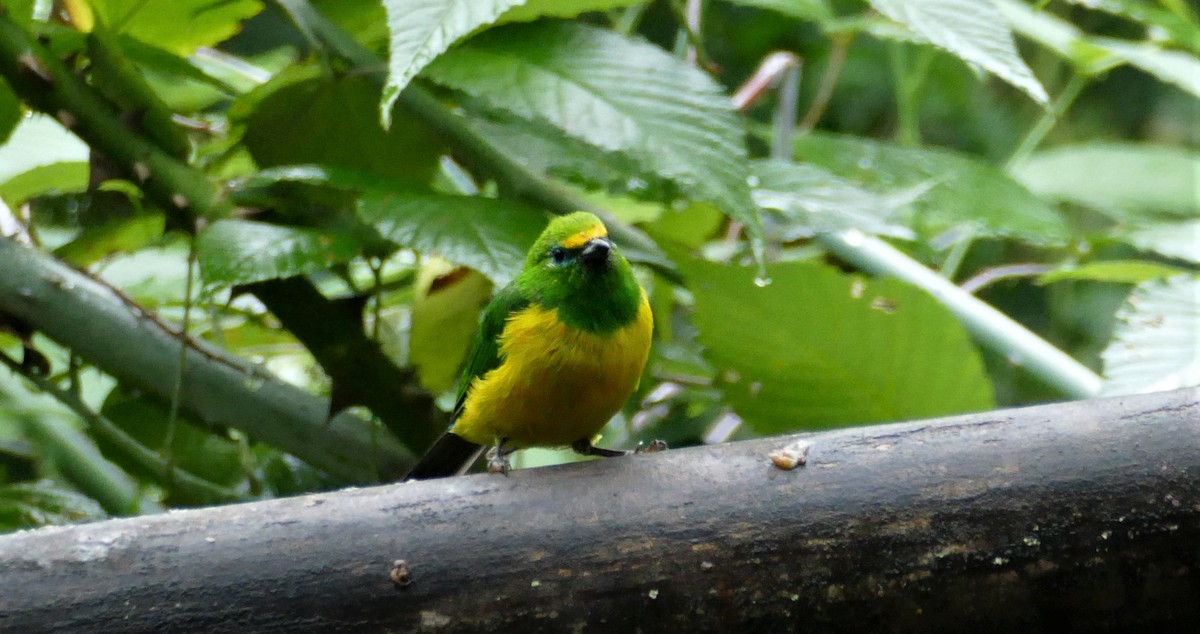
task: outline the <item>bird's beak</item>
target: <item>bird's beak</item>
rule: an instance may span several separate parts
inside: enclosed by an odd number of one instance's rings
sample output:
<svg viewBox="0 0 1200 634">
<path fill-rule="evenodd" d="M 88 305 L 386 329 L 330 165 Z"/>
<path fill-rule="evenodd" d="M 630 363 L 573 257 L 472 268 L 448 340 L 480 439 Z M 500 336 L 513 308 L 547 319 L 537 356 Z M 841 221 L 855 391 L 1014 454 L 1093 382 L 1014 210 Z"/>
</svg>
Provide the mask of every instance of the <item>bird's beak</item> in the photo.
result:
<svg viewBox="0 0 1200 634">
<path fill-rule="evenodd" d="M 606 238 L 593 238 L 586 243 L 578 258 L 589 267 L 597 268 L 604 265 L 608 260 L 614 244 Z"/>
</svg>

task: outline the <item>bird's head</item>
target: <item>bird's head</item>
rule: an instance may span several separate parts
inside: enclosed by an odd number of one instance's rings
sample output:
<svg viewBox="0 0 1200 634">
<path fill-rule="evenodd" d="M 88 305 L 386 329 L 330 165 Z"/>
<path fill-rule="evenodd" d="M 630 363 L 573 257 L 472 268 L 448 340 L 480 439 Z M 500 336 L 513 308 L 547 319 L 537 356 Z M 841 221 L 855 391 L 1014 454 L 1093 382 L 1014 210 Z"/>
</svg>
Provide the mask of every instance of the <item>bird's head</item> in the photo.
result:
<svg viewBox="0 0 1200 634">
<path fill-rule="evenodd" d="M 541 269 L 562 281 L 574 278 L 582 280 L 592 276 L 599 276 L 614 269 L 620 257 L 603 223 L 593 214 L 581 211 L 554 218 L 540 236 L 527 255 L 525 269 L 529 271 Z"/>
<path fill-rule="evenodd" d="M 566 317 L 579 322 L 608 321 L 608 315 L 615 311 L 622 320 L 636 307 L 640 292 L 631 268 L 609 236 L 605 225 L 593 214 L 581 211 L 554 218 L 528 252 L 520 283 L 543 304 L 560 309 Z"/>
</svg>

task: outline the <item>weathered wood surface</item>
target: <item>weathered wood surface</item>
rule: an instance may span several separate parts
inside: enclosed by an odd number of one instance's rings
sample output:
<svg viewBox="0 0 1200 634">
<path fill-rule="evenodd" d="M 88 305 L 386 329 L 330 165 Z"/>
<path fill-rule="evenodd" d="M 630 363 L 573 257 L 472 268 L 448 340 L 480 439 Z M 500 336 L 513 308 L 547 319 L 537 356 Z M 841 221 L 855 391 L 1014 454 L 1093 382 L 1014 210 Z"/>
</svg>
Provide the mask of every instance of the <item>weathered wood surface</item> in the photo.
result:
<svg viewBox="0 0 1200 634">
<path fill-rule="evenodd" d="M 1200 623 L 1200 410 L 1195 389 L 1160 394 L 1052 405 L 919 422 L 811 434 L 807 466 L 783 472 L 766 456 L 796 438 L 758 440 L 511 473 L 509 477 L 483 475 L 395 485 L 0 536 L 0 631 L 513 631 L 989 631 L 1177 631 Z M 410 584 L 397 588 L 389 578 L 396 559 L 406 561 Z"/>
</svg>

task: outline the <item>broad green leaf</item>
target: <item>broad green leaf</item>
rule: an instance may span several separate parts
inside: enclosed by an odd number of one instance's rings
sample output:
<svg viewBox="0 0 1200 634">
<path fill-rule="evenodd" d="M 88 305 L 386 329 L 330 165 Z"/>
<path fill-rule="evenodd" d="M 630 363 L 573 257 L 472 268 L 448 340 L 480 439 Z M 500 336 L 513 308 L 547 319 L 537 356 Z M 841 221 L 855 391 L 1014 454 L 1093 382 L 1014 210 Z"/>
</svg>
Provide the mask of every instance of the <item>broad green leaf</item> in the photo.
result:
<svg viewBox="0 0 1200 634">
<path fill-rule="evenodd" d="M 13 21 L 23 28 L 28 30 L 33 25 L 35 6 L 38 0 L 0 0 L 0 6 L 7 10 Z"/>
<path fill-rule="evenodd" d="M 1200 153 L 1184 149 L 1133 143 L 1109 142 L 1057 147 L 1036 154 L 1013 170 L 1014 177 L 1035 193 L 1052 200 L 1067 201 L 1093 208 L 1122 220 L 1135 220 L 1148 214 L 1162 213 L 1180 216 L 1200 216 Z"/>
<path fill-rule="evenodd" d="M 732 4 L 747 6 L 771 10 L 797 19 L 824 22 L 831 21 L 835 16 L 828 0 L 726 0 Z"/>
<path fill-rule="evenodd" d="M 1033 194 L 1000 170 L 981 162 L 978 158 L 944 149 L 912 148 L 850 136 L 811 134 L 795 140 L 795 160 L 823 167 L 843 178 L 879 193 L 914 187 L 930 187 L 922 196 L 913 202 L 915 212 L 913 226 L 925 234 L 934 234 L 966 224 L 981 235 L 1011 237 L 1037 244 L 1064 244 L 1069 236 L 1067 224 L 1054 207 Z"/>
<path fill-rule="evenodd" d="M 383 238 L 405 247 L 475 269 L 499 285 L 506 284 L 517 275 L 523 265 L 526 251 L 546 225 L 546 216 L 540 211 L 512 202 L 479 197 L 379 192 L 369 192 L 360 199 L 357 210 L 360 219 L 375 228 Z"/>
<path fill-rule="evenodd" d="M 1070 23 L 1044 10 L 1038 10 L 1019 0 L 995 0 L 997 6 L 1008 20 L 1016 32 L 1052 50 L 1073 64 L 1078 71 L 1085 75 L 1097 75 L 1126 62 L 1121 56 L 1093 42 L 1079 29 Z"/>
<path fill-rule="evenodd" d="M 96 501 L 51 480 L 34 481 L 0 485 L 0 532 L 52 525 L 59 525 L 103 519 L 108 516 Z"/>
<path fill-rule="evenodd" d="M 231 485 L 243 480 L 245 475 L 241 465 L 240 448 L 236 441 L 178 419 L 171 438 L 170 454 L 174 464 L 184 471 L 218 484 Z M 164 404 L 116 389 L 106 398 L 101 413 L 140 444 L 157 451 L 164 451 L 168 435 L 169 408 Z M 116 447 L 98 438 L 97 445 L 108 459 L 140 477 L 164 484 L 160 474 L 146 470 L 137 461 L 131 461 Z M 198 501 L 173 499 L 174 504 L 196 503 Z"/>
<path fill-rule="evenodd" d="M 143 0 L 92 0 L 91 4 L 97 13 L 114 32 L 126 34 L 147 43 L 183 56 L 191 55 L 200 46 L 211 46 L 231 37 L 240 30 L 242 21 L 258 14 L 264 6 L 259 0 L 177 0 L 154 2 Z"/>
<path fill-rule="evenodd" d="M 79 236 L 54 250 L 55 256 L 83 269 L 113 253 L 132 251 L 162 236 L 165 224 L 165 217 L 159 213 L 146 213 L 127 218 L 114 219 L 96 226 L 86 227 Z"/>
<path fill-rule="evenodd" d="M 181 56 L 192 55 L 198 48 L 214 46 L 239 33 L 243 22 L 261 13 L 265 4 L 260 0 L 175 0 L 171 2 L 146 2 L 142 0 L 92 0 L 94 4 L 100 6 L 109 25 L 122 34 Z M 186 28 L 178 28 L 182 24 L 186 24 Z"/>
<path fill-rule="evenodd" d="M 1200 218 L 1179 222 L 1157 222 L 1120 233 L 1118 237 L 1138 248 L 1170 257 L 1181 259 L 1200 264 Z"/>
<path fill-rule="evenodd" d="M 752 172 L 757 181 L 753 196 L 761 208 L 779 211 L 784 221 L 781 238 L 786 241 L 809 237 L 819 233 L 856 229 L 867 233 L 903 239 L 915 239 L 915 233 L 902 222 L 909 206 L 927 188 L 916 187 L 888 194 L 876 194 L 818 167 L 776 160 L 755 162 Z"/>
<path fill-rule="evenodd" d="M 980 67 L 1023 91 L 1040 104 L 1046 104 L 1049 100 L 1045 90 L 1017 53 L 1007 21 L 992 0 L 869 0 L 871 5 L 881 13 L 904 25 L 933 44 L 944 49 L 967 62 Z"/>
<path fill-rule="evenodd" d="M 380 105 L 380 115 L 383 126 L 387 129 L 391 124 L 392 108 L 401 91 L 418 72 L 457 41 L 482 26 L 492 23 L 508 9 L 524 3 L 524 0 L 383 0 L 390 36 L 388 74 Z"/>
<path fill-rule="evenodd" d="M 87 184 L 88 146 L 52 119 L 43 115 L 32 115 L 21 122 L 4 145 L 0 146 L 0 194 L 10 206 L 16 206 L 31 196 L 51 192 L 83 191 Z M 14 182 L 17 178 L 29 174 L 19 182 Z"/>
<path fill-rule="evenodd" d="M 278 76 L 240 101 L 231 117 L 245 122 L 244 142 L 260 168 L 309 163 L 362 170 L 412 184 L 427 184 L 437 168 L 441 147 L 433 135 L 415 119 L 400 119 L 385 133 L 375 116 L 376 90 L 368 77 L 346 76 L 337 79 L 323 77 L 314 68 L 295 68 Z"/>
<path fill-rule="evenodd" d="M 454 387 L 478 327 L 480 312 L 491 296 L 493 285 L 484 275 L 466 268 L 458 267 L 440 259 L 432 259 L 423 266 L 414 284 L 415 296 L 412 305 L 409 360 L 417 369 L 421 385 L 432 394 L 440 394 Z"/>
<path fill-rule="evenodd" d="M 106 282 L 120 289 L 129 297 L 144 307 L 152 309 L 168 305 L 181 305 L 186 300 L 189 247 L 189 240 L 177 234 L 170 234 L 162 245 L 142 248 L 132 252 L 119 253 L 104 262 L 103 267 L 98 267 L 98 273 Z M 200 288 L 193 288 L 193 300 L 197 300 Z"/>
<path fill-rule="evenodd" d="M 1182 268 L 1148 261 L 1134 260 L 1124 261 L 1101 261 L 1063 267 L 1039 276 L 1038 283 L 1045 284 L 1068 280 L 1080 280 L 1129 284 L 1135 284 L 1170 277 L 1187 271 Z"/>
<path fill-rule="evenodd" d="M 382 51 L 388 40 L 388 20 L 385 8 L 379 0 L 310 0 L 310 4 L 323 16 L 338 26 L 344 31 L 353 35 L 356 40 L 370 49 Z"/>
<path fill-rule="evenodd" d="M 715 205 L 748 228 L 757 253 L 761 248 L 761 220 L 751 198 L 742 127 L 728 98 L 708 75 L 646 42 L 625 38 L 613 32 L 580 24 L 537 24 L 504 26 L 481 34 L 435 61 L 425 71 L 432 80 L 462 91 L 522 117 L 550 122 L 568 134 L 605 150 L 627 154 L 652 171 L 679 183 L 695 197 Z"/>
<path fill-rule="evenodd" d="M 990 385 L 977 350 L 955 318 L 932 297 L 895 279 L 869 279 L 843 274 L 829 266 L 812 263 L 777 264 L 771 267 L 772 284 L 759 288 L 749 269 L 694 260 L 678 263 L 695 298 L 694 320 L 708 359 L 715 367 L 728 403 L 757 431 L 764 434 L 874 422 L 885 422 L 991 409 L 993 405 Z"/>
<path fill-rule="evenodd" d="M 65 162 L 35 167 L 0 184 L 0 197 L 13 207 L 40 195 L 79 192 L 84 190 L 87 185 L 89 168 L 86 162 Z"/>
<path fill-rule="evenodd" d="M 5 80 L 0 76 L 0 145 L 5 143 L 21 119 L 21 107 L 19 99 Z"/>
<path fill-rule="evenodd" d="M 543 17 L 552 18 L 571 18 L 587 12 L 607 11 L 632 6 L 645 0 L 528 0 L 525 2 L 514 6 L 503 13 L 497 21 L 499 23 L 532 21 Z"/>
<path fill-rule="evenodd" d="M 1065 0 L 1071 4 L 1135 20 L 1152 29 L 1157 33 L 1166 32 L 1175 43 L 1191 48 L 1195 52 L 1200 53 L 1200 25 L 1193 16 L 1190 20 L 1186 12 L 1177 7 L 1173 10 L 1168 8 L 1169 2 L 1157 3 L 1153 1 L 1131 0 Z"/>
<path fill-rule="evenodd" d="M 1108 38 L 1095 38 L 1095 43 L 1127 60 L 1130 64 L 1156 77 L 1162 81 L 1173 84 L 1196 97 L 1200 97 L 1200 60 L 1194 55 L 1179 51 L 1167 50 L 1155 44 L 1149 43 L 1131 42 Z"/>
<path fill-rule="evenodd" d="M 659 242 L 668 241 L 677 243 L 691 249 L 697 248 L 715 236 L 723 223 L 723 217 L 720 211 L 708 203 L 694 202 L 685 208 L 667 207 L 659 218 L 645 227 L 648 233 Z"/>
<path fill-rule="evenodd" d="M 251 89 L 241 77 L 234 79 L 227 73 L 220 79 L 206 72 L 193 60 L 210 59 L 219 53 L 210 53 L 202 58 L 196 56 L 186 59 L 174 53 L 154 46 L 128 36 L 121 36 L 119 40 L 122 53 L 131 61 L 135 62 L 142 76 L 157 98 L 161 99 L 171 112 L 188 113 L 198 112 L 232 96 Z M 250 73 L 245 68 L 253 68 L 248 61 L 239 70 Z M 214 65 L 209 63 L 205 68 L 212 69 Z"/>
<path fill-rule="evenodd" d="M 1103 354 L 1105 382 L 1101 392 L 1106 395 L 1129 394 L 1167 390 L 1200 385 L 1200 279 L 1189 275 L 1180 275 L 1165 281 L 1146 282 L 1136 287 L 1127 302 L 1118 312 L 1118 322 L 1112 341 Z"/>
<path fill-rule="evenodd" d="M 587 189 L 602 189 L 613 195 L 625 195 L 641 200 L 672 203 L 679 195 L 678 187 L 674 183 L 655 174 L 624 153 L 602 151 L 584 141 L 567 135 L 557 128 L 543 121 L 520 119 L 508 113 L 486 112 L 487 117 L 473 118 L 467 123 L 476 131 L 532 171 L 552 176 Z"/>
<path fill-rule="evenodd" d="M 284 226 L 260 222 L 237 220 L 219 220 L 201 232 L 197 241 L 197 255 L 206 284 L 237 285 L 272 279 L 291 277 L 329 268 L 333 265 L 350 260 L 359 253 L 361 242 L 350 235 L 308 228 Z"/>
</svg>

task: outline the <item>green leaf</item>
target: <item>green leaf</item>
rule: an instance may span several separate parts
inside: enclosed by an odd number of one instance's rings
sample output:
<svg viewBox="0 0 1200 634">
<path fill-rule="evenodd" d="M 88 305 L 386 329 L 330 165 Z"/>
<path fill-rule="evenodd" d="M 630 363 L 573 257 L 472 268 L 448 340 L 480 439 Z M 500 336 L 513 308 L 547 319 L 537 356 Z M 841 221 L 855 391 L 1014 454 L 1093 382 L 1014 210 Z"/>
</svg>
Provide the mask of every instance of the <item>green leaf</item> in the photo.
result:
<svg viewBox="0 0 1200 634">
<path fill-rule="evenodd" d="M 1041 105 L 1049 102 L 1046 91 L 1017 53 L 1007 21 L 991 0 L 869 0 L 871 5 L 881 13 L 904 25 L 933 44 L 946 50 L 970 64 L 978 66 L 1020 89 Z"/>
<path fill-rule="evenodd" d="M 96 501 L 50 480 L 0 485 L 0 532 L 51 525 L 59 525 L 103 519 L 108 516 Z"/>
<path fill-rule="evenodd" d="M 480 312 L 491 296 L 493 285 L 485 276 L 472 270 L 452 265 L 444 260 L 434 259 L 423 266 L 414 285 L 415 295 L 412 306 L 409 359 L 418 370 L 421 385 L 433 395 L 441 394 L 454 387 L 479 325 Z"/>
<path fill-rule="evenodd" d="M 995 0 L 997 6 L 1018 33 L 1050 49 L 1071 63 L 1081 73 L 1088 76 L 1098 75 L 1124 63 L 1125 59 L 1093 42 L 1079 29 L 1070 23 L 1044 10 L 1037 10 L 1018 0 Z"/>
<path fill-rule="evenodd" d="M 291 277 L 325 269 L 354 258 L 360 250 L 360 241 L 347 234 L 308 228 L 284 226 L 244 220 L 220 220 L 206 228 L 197 239 L 197 253 L 204 281 L 208 284 L 237 285 L 272 279 Z"/>
<path fill-rule="evenodd" d="M 1196 21 L 1193 13 L 1190 20 L 1187 12 L 1181 10 L 1177 7 L 1172 11 L 1168 2 L 1157 3 L 1138 0 L 1106 0 L 1100 3 L 1093 0 L 1066 0 L 1071 4 L 1137 21 L 1158 32 L 1166 32 L 1175 43 L 1189 47 L 1195 52 L 1200 53 L 1200 25 Z"/>
<path fill-rule="evenodd" d="M 170 451 L 173 464 L 184 471 L 218 484 L 233 485 L 245 479 L 241 465 L 241 450 L 237 442 L 179 419 L 172 434 Z M 101 413 L 141 445 L 156 451 L 164 451 L 168 433 L 169 410 L 165 404 L 115 388 L 105 400 Z M 161 474 L 143 468 L 140 462 L 126 460 L 125 454 L 102 439 L 97 439 L 97 444 L 106 457 L 128 471 L 163 485 Z M 193 503 L 197 501 L 173 499 L 173 503 L 180 504 Z"/>
<path fill-rule="evenodd" d="M 1118 323 L 1111 343 L 1102 354 L 1105 380 L 1102 391 L 1106 395 L 1129 394 L 1167 390 L 1200 385 L 1200 280 L 1194 276 L 1180 275 L 1165 281 L 1146 282 L 1136 287 L 1117 315 Z"/>
<path fill-rule="evenodd" d="M 1070 265 L 1041 275 L 1038 279 L 1039 283 L 1046 284 L 1069 280 L 1080 280 L 1128 284 L 1135 284 L 1173 276 L 1187 271 L 1182 268 L 1153 262 L 1136 260 L 1106 261 L 1093 262 L 1081 265 Z"/>
<path fill-rule="evenodd" d="M 7 10 L 13 21 L 24 29 L 29 31 L 34 21 L 34 13 L 37 0 L 0 0 L 0 6 Z"/>
<path fill-rule="evenodd" d="M 929 187 L 928 191 L 914 202 L 914 225 L 927 234 L 940 232 L 966 224 L 982 235 L 1017 238 L 1034 244 L 1055 245 L 1065 243 L 1069 235 L 1068 226 L 1058 211 L 998 169 L 968 155 L 943 149 L 907 147 L 850 136 L 811 134 L 795 140 L 796 160 L 820 166 L 841 177 L 878 193 L 916 187 Z"/>
<path fill-rule="evenodd" d="M 755 162 L 753 169 L 754 177 L 758 180 L 753 196 L 761 208 L 779 211 L 786 222 L 781 239 L 788 241 L 809 237 L 819 233 L 856 229 L 867 233 L 905 239 L 915 239 L 915 233 L 899 221 L 911 203 L 925 191 L 924 186 L 886 194 L 874 193 L 818 167 L 776 160 Z"/>
<path fill-rule="evenodd" d="M 609 31 L 570 22 L 504 26 L 484 33 L 438 59 L 425 70 L 432 80 L 462 91 L 525 118 L 548 121 L 570 135 L 608 151 L 623 152 L 652 171 L 677 182 L 697 198 L 712 203 L 748 228 L 756 252 L 761 250 L 762 225 L 747 182 L 749 176 L 741 124 L 727 96 L 708 75 L 646 42 L 628 39 Z"/>
<path fill-rule="evenodd" d="M 168 2 L 148 2 L 144 0 L 90 0 L 98 16 L 116 32 L 129 35 L 144 42 L 183 56 L 191 55 L 200 46 L 211 46 L 227 39 L 240 30 L 242 21 L 258 14 L 264 8 L 260 0 L 172 0 Z"/>
<path fill-rule="evenodd" d="M 21 107 L 19 99 L 5 80 L 0 76 L 0 144 L 5 143 L 21 119 Z"/>
<path fill-rule="evenodd" d="M 814 21 L 823 23 L 833 20 L 835 16 L 828 0 L 726 0 L 732 4 L 747 6 L 775 11 L 782 14 L 802 20 Z"/>
<path fill-rule="evenodd" d="M 679 196 L 678 187 L 648 170 L 624 153 L 602 151 L 579 139 L 568 136 L 557 128 L 543 121 L 524 120 L 510 114 L 487 111 L 485 117 L 473 118 L 467 122 L 474 130 L 505 151 L 532 171 L 552 176 L 591 189 L 603 189 L 616 195 L 625 194 L 641 199 L 672 202 Z"/>
<path fill-rule="evenodd" d="M 1067 201 L 1086 206 L 1121 220 L 1132 221 L 1150 214 L 1163 213 L 1179 216 L 1200 216 L 1200 153 L 1184 149 L 1133 143 L 1106 142 L 1058 147 L 1035 154 L 1013 170 L 1014 177 L 1035 193 L 1052 200 Z"/>
<path fill-rule="evenodd" d="M 390 127 L 392 107 L 402 90 L 418 72 L 457 41 L 482 26 L 495 22 L 499 16 L 512 7 L 523 4 L 524 0 L 383 0 L 387 12 L 390 43 L 388 74 L 380 105 L 380 116 L 384 128 Z"/>
<path fill-rule="evenodd" d="M 1095 38 L 1095 43 L 1127 60 L 1130 64 L 1156 77 L 1162 81 L 1173 84 L 1196 97 L 1200 97 L 1200 60 L 1194 55 L 1178 51 L 1166 50 L 1155 44 L 1149 43 L 1131 42 L 1108 38 Z"/>
<path fill-rule="evenodd" d="M 542 212 L 516 203 L 479 197 L 385 192 L 369 192 L 359 200 L 358 217 L 377 230 L 382 237 L 399 245 L 470 267 L 485 275 L 498 285 L 505 285 L 514 278 L 523 266 L 526 251 L 545 227 L 546 217 Z"/>
<path fill-rule="evenodd" d="M 89 158 L 88 146 L 52 119 L 43 115 L 33 115 L 22 121 L 13 132 L 7 143 L 0 147 L 0 196 L 11 206 L 16 206 L 32 196 L 46 193 L 81 191 L 87 186 L 87 165 Z"/>
<path fill-rule="evenodd" d="M 382 50 L 388 39 L 388 20 L 385 8 L 379 0 L 310 0 L 310 3 L 316 11 L 347 33 L 353 34 L 355 39 L 371 50 Z"/>
<path fill-rule="evenodd" d="M 1118 237 L 1138 248 L 1174 258 L 1200 263 L 1200 218 L 1181 222 L 1158 222 L 1120 233 Z"/>
<path fill-rule="evenodd" d="M 645 0 L 530 0 L 509 9 L 500 16 L 496 23 L 521 22 L 526 22 L 545 17 L 550 18 L 573 18 L 583 13 L 609 11 L 615 9 L 624 8 L 637 4 Z"/>
<path fill-rule="evenodd" d="M 165 219 L 162 213 L 146 213 L 127 218 L 117 218 L 96 226 L 86 227 L 79 236 L 54 250 L 55 256 L 78 267 L 85 268 L 105 257 L 115 253 L 132 251 L 162 236 L 165 225 Z"/>
<path fill-rule="evenodd" d="M 841 273 L 828 266 L 811 263 L 778 264 L 771 267 L 772 283 L 761 288 L 751 281 L 754 273 L 747 269 L 694 260 L 679 263 L 697 303 L 693 318 L 729 403 L 757 431 L 764 434 L 874 422 L 885 422 L 991 409 L 991 389 L 978 352 L 961 326 L 943 306 L 924 292 L 893 279 L 870 280 Z"/>
<path fill-rule="evenodd" d="M 294 68 L 279 75 L 240 101 L 230 116 L 245 123 L 244 143 L 260 167 L 310 163 L 363 170 L 413 184 L 427 184 L 436 170 L 441 150 L 439 142 L 422 124 L 412 119 L 397 120 L 390 130 L 384 132 L 375 116 L 376 90 L 368 76 L 347 76 L 335 79 L 322 77 L 316 68 Z"/>
</svg>

